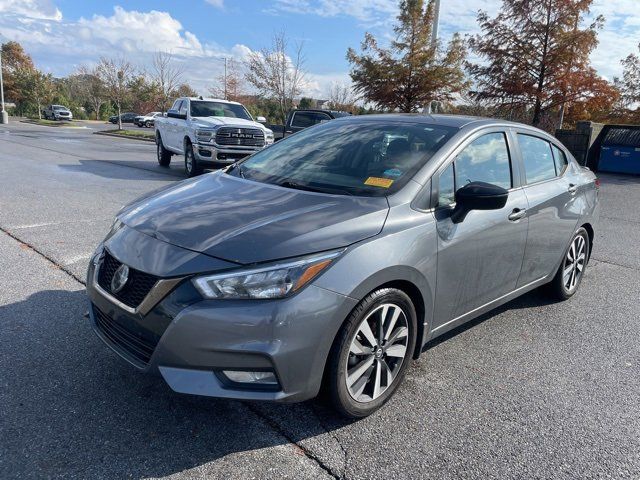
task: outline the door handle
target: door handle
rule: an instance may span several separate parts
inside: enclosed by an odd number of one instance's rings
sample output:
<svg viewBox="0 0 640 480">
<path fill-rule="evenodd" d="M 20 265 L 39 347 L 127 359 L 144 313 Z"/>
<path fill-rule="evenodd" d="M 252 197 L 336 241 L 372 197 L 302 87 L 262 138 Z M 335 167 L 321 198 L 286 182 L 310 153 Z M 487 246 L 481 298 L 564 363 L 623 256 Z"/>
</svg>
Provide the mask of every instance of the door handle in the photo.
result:
<svg viewBox="0 0 640 480">
<path fill-rule="evenodd" d="M 517 221 L 525 217 L 526 213 L 526 209 L 523 209 L 515 208 L 512 212 L 507 218 L 511 221 Z"/>
<path fill-rule="evenodd" d="M 573 184 L 570 184 L 568 188 L 568 192 L 573 195 L 574 194 L 577 192 L 577 186 Z"/>
</svg>

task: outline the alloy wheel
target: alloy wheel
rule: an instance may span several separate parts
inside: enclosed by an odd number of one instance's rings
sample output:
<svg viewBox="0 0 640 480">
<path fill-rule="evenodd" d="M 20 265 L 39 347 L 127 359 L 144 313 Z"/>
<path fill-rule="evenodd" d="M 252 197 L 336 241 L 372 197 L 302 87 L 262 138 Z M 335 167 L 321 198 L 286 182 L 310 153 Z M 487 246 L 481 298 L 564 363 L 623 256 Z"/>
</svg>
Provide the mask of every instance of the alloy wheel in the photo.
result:
<svg viewBox="0 0 640 480">
<path fill-rule="evenodd" d="M 576 289 L 584 270 L 586 259 L 586 239 L 581 235 L 577 235 L 572 242 L 566 255 L 563 267 L 562 278 L 563 285 L 570 294 Z"/>
<path fill-rule="evenodd" d="M 400 306 L 391 303 L 387 303 L 379 306 L 369 313 L 359 326 L 351 342 L 347 360 L 345 381 L 349 394 L 355 401 L 364 403 L 373 401 L 382 395 L 392 384 L 400 370 L 408 351 L 409 330 L 407 316 Z"/>
<path fill-rule="evenodd" d="M 190 175 L 193 169 L 193 154 L 190 148 L 189 147 L 186 151 L 185 163 L 186 169 Z"/>
</svg>

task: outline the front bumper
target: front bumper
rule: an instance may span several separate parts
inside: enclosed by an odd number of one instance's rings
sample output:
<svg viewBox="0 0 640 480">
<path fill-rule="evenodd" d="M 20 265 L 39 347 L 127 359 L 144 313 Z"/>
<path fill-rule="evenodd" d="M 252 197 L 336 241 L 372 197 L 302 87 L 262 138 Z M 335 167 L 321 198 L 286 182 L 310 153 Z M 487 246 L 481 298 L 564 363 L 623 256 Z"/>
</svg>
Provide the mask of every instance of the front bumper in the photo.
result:
<svg viewBox="0 0 640 480">
<path fill-rule="evenodd" d="M 197 143 L 194 148 L 194 155 L 199 163 L 204 166 L 211 165 L 227 165 L 232 164 L 239 160 L 244 158 L 260 150 L 265 147 L 224 147 L 213 144 Z"/>
<path fill-rule="evenodd" d="M 94 267 L 92 262 L 88 272 L 87 290 L 90 301 L 90 317 L 94 331 L 113 350 L 130 363 L 146 372 L 159 373 L 173 390 L 182 393 L 237 399 L 282 401 L 302 401 L 317 395 L 320 387 L 327 357 L 334 339 L 344 320 L 357 303 L 354 299 L 311 285 L 289 298 L 277 300 L 202 300 L 188 278 L 181 282 L 145 315 L 124 309 L 93 285 Z M 244 386 L 230 386 L 219 374 L 223 370 L 273 371 L 278 379 L 278 386 L 270 389 Z"/>
</svg>

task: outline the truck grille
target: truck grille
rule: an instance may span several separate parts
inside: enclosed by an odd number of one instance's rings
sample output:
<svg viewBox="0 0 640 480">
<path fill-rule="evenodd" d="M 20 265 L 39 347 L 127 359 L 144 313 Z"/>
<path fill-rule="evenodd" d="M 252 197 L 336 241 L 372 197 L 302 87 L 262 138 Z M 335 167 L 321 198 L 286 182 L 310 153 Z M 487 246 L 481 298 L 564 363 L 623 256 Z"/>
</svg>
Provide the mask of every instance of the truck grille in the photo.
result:
<svg viewBox="0 0 640 480">
<path fill-rule="evenodd" d="M 217 130 L 215 142 L 219 145 L 226 146 L 238 146 L 261 147 L 265 146 L 265 140 L 263 131 L 256 128 L 245 128 L 223 127 Z"/>
<path fill-rule="evenodd" d="M 132 308 L 137 308 L 151 290 L 158 280 L 158 277 L 130 268 L 129 271 L 129 278 L 125 286 L 121 291 L 114 293 L 111 290 L 111 282 L 116 271 L 122 264 L 105 249 L 103 261 L 99 268 L 98 283 L 102 289 L 126 305 Z"/>
<path fill-rule="evenodd" d="M 93 309 L 96 327 L 109 342 L 113 344 L 126 354 L 125 356 L 130 356 L 135 363 L 139 363 L 143 366 L 147 365 L 149 362 L 157 343 L 155 344 L 137 335 L 122 325 L 118 323 L 108 315 L 104 313 L 94 306 Z"/>
</svg>

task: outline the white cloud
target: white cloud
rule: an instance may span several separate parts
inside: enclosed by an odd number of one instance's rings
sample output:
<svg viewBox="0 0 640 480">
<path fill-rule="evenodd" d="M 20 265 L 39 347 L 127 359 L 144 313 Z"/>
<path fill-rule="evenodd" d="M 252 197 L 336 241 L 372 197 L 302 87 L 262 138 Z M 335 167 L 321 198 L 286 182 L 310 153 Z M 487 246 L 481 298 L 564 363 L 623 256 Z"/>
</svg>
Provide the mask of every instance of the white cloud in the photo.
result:
<svg viewBox="0 0 640 480">
<path fill-rule="evenodd" d="M 206 2 L 214 7 L 219 9 L 223 9 L 224 7 L 224 0 L 205 0 Z"/>
<path fill-rule="evenodd" d="M 62 21 L 62 12 L 49 0 L 0 0 L 0 15 L 14 15 L 29 19 Z"/>
</svg>

